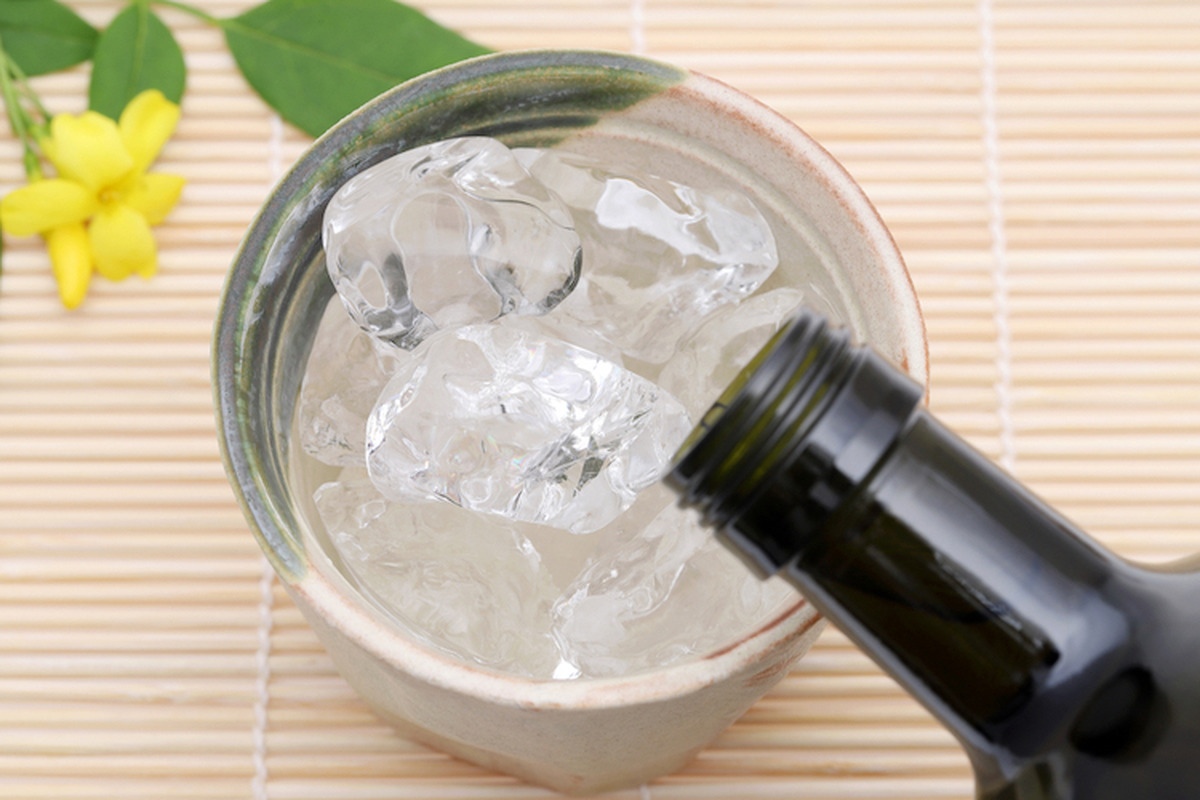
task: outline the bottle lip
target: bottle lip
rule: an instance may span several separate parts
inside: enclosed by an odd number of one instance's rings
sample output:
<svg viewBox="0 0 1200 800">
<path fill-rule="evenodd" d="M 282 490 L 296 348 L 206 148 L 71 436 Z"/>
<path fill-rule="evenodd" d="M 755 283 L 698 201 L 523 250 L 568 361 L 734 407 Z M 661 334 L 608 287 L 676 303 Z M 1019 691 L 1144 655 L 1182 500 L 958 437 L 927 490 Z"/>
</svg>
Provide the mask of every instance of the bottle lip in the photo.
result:
<svg viewBox="0 0 1200 800">
<path fill-rule="evenodd" d="M 734 549 L 768 575 L 798 557 L 812 539 L 862 487 L 911 422 L 923 394 L 922 387 L 866 347 L 853 346 L 849 329 L 833 326 L 814 312 L 803 310 L 793 317 L 737 378 L 682 449 L 668 480 L 687 504 L 696 507 Z"/>
<path fill-rule="evenodd" d="M 675 464 L 667 479 L 683 492 L 686 502 L 697 505 L 721 525 L 729 499 L 752 492 L 756 473 L 772 450 L 798 438 L 799 429 L 820 417 L 822 408 L 833 400 L 842 377 L 835 374 L 838 369 L 847 373 L 857 359 L 845 359 L 841 356 L 851 348 L 849 331 L 831 327 L 827 320 L 811 311 L 803 308 L 786 322 L 710 409 L 677 454 Z"/>
</svg>

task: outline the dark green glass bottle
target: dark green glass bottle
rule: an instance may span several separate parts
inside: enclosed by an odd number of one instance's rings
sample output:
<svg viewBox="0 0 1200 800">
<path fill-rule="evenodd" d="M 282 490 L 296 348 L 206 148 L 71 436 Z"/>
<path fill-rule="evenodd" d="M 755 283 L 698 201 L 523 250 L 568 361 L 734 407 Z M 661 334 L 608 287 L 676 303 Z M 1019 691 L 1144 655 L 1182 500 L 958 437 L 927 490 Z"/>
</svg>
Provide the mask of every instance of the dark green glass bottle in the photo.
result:
<svg viewBox="0 0 1200 800">
<path fill-rule="evenodd" d="M 1200 797 L 1200 562 L 1157 568 L 1136 567 L 1105 550 L 935 420 L 923 406 L 921 388 L 868 349 L 852 345 L 847 333 L 804 311 L 782 328 L 709 412 L 683 447 L 668 481 L 689 503 L 698 507 L 723 539 L 764 575 L 780 573 L 930 710 L 962 741 L 977 773 L 978 797 L 990 800 L 1195 800 Z"/>
</svg>

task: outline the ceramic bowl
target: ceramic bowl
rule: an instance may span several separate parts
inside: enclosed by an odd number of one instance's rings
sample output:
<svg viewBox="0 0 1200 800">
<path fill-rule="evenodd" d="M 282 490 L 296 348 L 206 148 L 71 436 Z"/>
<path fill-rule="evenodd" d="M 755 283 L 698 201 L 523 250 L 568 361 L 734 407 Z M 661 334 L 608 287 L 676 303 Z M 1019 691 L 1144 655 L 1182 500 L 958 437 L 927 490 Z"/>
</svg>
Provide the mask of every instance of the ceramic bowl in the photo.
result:
<svg viewBox="0 0 1200 800">
<path fill-rule="evenodd" d="M 823 621 L 801 598 L 760 628 L 699 659 L 619 678 L 568 681 L 534 680 L 500 674 L 456 660 L 404 636 L 319 553 L 305 510 L 307 499 L 294 479 L 291 431 L 296 400 L 316 324 L 332 292 L 320 245 L 321 216 L 328 200 L 346 179 L 399 151 L 459 135 L 492 135 L 514 146 L 552 146 L 607 158 L 702 188 L 731 185 L 751 196 L 773 225 L 783 261 L 772 282 L 803 287 L 808 303 L 854 328 L 859 337 L 924 383 L 928 362 L 922 318 L 907 272 L 887 230 L 860 189 L 832 157 L 794 125 L 752 99 L 712 79 L 643 58 L 598 52 L 538 51 L 487 56 L 437 71 L 400 86 L 354 112 L 315 142 L 273 192 L 246 235 L 225 288 L 215 332 L 214 375 L 219 434 L 228 475 L 255 535 L 288 591 L 344 676 L 376 712 L 407 735 L 465 759 L 564 792 L 582 794 L 639 784 L 679 768 L 775 684 L 814 642 Z"/>
</svg>

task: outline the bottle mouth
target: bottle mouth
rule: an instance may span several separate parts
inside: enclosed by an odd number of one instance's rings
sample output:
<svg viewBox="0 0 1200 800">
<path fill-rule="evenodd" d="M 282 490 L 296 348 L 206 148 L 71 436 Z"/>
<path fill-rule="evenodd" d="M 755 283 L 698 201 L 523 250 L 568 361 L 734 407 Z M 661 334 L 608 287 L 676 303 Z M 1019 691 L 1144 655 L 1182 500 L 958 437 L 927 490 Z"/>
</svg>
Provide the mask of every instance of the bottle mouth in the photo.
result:
<svg viewBox="0 0 1200 800">
<path fill-rule="evenodd" d="M 869 479 L 911 421 L 922 396 L 923 388 L 867 347 L 854 346 L 848 329 L 836 328 L 811 310 L 801 310 L 779 330 L 708 412 L 681 449 L 667 481 L 682 497 L 684 502 L 699 509 L 719 536 L 761 574 L 770 575 L 792 561 Z"/>
<path fill-rule="evenodd" d="M 788 450 L 803 438 L 803 430 L 820 416 L 821 410 L 837 394 L 836 390 L 858 359 L 844 356 L 852 347 L 848 330 L 831 327 L 824 318 L 804 308 L 791 316 L 713 404 L 679 449 L 667 480 L 681 492 L 688 503 L 699 507 L 719 526 L 728 521 L 729 509 L 753 494 L 775 466 L 787 460 Z"/>
</svg>

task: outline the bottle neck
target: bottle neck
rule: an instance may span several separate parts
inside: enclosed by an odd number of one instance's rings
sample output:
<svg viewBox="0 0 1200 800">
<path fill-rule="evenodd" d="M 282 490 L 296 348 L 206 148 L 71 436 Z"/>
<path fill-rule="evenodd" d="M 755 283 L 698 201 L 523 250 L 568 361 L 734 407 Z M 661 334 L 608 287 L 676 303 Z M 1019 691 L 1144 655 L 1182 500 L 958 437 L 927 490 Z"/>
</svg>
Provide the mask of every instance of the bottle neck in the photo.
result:
<svg viewBox="0 0 1200 800">
<path fill-rule="evenodd" d="M 922 397 L 922 389 L 906 376 L 892 370 L 871 350 L 852 346 L 849 333 L 810 313 L 798 313 L 787 322 L 714 404 L 681 449 L 668 480 L 690 504 L 700 507 L 711 525 L 732 541 L 735 550 L 764 575 L 775 574 L 803 550 L 804 540 L 816 534 L 858 488 L 902 431 Z M 787 509 L 787 524 L 762 526 L 741 518 L 765 509 Z"/>
<path fill-rule="evenodd" d="M 700 508 L 723 537 L 764 573 L 783 572 L 817 607 L 946 723 L 981 760 L 1019 761 L 1043 750 L 1050 738 L 1062 737 L 1102 675 L 1112 674 L 1127 655 L 1128 621 L 1112 594 L 1121 591 L 1118 562 L 933 419 L 920 404 L 921 388 L 867 349 L 850 346 L 847 334 L 804 312 L 785 326 L 731 387 L 682 450 L 669 479 L 688 502 Z"/>
</svg>

